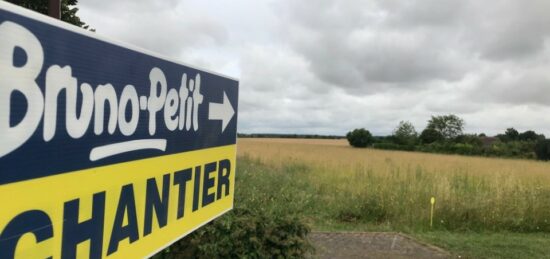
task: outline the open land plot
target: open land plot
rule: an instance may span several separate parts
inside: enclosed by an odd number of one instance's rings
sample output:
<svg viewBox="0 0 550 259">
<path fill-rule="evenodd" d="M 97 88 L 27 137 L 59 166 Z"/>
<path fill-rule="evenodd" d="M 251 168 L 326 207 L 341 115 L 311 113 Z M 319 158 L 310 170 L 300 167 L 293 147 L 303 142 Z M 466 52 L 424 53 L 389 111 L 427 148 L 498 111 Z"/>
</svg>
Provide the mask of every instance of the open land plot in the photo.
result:
<svg viewBox="0 0 550 259">
<path fill-rule="evenodd" d="M 401 231 L 449 249 L 456 254 L 499 258 L 503 253 L 512 257 L 539 257 L 548 256 L 550 224 L 550 163 L 524 160 L 501 159 L 350 148 L 345 140 L 261 139 L 238 139 L 239 171 L 237 175 L 236 204 L 275 214 L 293 214 L 308 220 L 316 230 L 379 231 Z M 430 197 L 435 197 L 433 226 L 430 227 Z"/>
</svg>

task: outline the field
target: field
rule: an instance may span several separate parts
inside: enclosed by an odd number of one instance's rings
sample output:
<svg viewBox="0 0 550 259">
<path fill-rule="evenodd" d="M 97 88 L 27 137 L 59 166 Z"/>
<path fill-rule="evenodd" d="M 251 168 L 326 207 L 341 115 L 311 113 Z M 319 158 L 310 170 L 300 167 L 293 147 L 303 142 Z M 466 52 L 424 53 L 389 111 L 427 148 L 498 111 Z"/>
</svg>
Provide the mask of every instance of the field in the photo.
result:
<svg viewBox="0 0 550 259">
<path fill-rule="evenodd" d="M 310 223 L 315 230 L 379 231 L 401 231 L 443 247 L 458 255 L 476 257 L 498 258 L 507 257 L 513 258 L 522 257 L 526 258 L 547 256 L 550 243 L 550 197 L 550 163 L 522 160 L 498 159 L 351 148 L 345 140 L 261 139 L 239 139 L 236 206 L 250 208 L 273 214 L 296 215 Z M 435 197 L 433 224 L 430 228 L 430 197 Z"/>
</svg>

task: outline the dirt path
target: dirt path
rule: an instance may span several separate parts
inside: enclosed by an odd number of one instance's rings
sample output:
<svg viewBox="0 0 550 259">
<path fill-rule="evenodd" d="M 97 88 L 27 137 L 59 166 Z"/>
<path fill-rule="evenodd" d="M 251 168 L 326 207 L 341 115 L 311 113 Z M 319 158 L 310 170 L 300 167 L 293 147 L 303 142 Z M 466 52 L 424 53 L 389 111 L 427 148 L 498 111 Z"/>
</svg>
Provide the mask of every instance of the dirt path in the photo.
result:
<svg viewBox="0 0 550 259">
<path fill-rule="evenodd" d="M 314 232 L 309 235 L 316 249 L 316 257 L 321 259 L 328 258 L 334 259 L 343 258 L 382 258 L 386 259 L 395 258 L 423 258 L 427 259 L 452 258 L 449 253 L 437 247 L 421 243 L 405 235 L 398 233 L 360 232 Z"/>
</svg>

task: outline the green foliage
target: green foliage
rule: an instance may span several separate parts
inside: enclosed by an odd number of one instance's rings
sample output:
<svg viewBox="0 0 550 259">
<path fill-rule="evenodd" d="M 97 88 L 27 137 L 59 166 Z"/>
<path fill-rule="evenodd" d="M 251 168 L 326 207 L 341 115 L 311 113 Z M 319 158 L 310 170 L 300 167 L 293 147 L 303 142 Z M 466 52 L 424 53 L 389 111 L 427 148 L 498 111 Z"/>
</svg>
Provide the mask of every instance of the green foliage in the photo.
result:
<svg viewBox="0 0 550 259">
<path fill-rule="evenodd" d="M 379 149 L 429 152 L 434 153 L 439 153 L 483 156 L 532 159 L 537 158 L 541 160 L 550 160 L 550 147 L 543 143 L 546 137 L 531 130 L 520 133 L 513 128 L 506 129 L 505 133 L 497 135 L 497 140 L 488 137 L 484 134 L 462 134 L 464 121 L 453 114 L 441 116 L 432 116 L 427 126 L 418 137 L 414 128 L 411 122 L 401 121 L 394 131 L 393 135 L 384 137 L 382 136 L 375 137 L 373 147 Z M 351 134 L 359 130 L 348 133 L 348 141 L 356 141 Z M 537 150 L 535 150 L 535 145 L 538 140 Z"/>
<path fill-rule="evenodd" d="M 261 161 L 249 158 L 248 156 L 243 156 L 238 162 L 238 171 L 236 174 L 236 181 L 235 185 L 240 187 L 235 189 L 235 199 L 237 206 L 249 209 L 260 214 L 280 216 L 286 216 L 299 215 L 304 216 L 304 212 L 320 205 L 315 204 L 316 199 L 312 198 L 316 192 L 315 187 L 311 185 L 311 181 L 306 177 L 312 173 L 310 167 L 302 163 L 285 163 L 279 168 L 274 168 L 266 167 Z M 270 203 L 270 207 L 265 205 Z"/>
<path fill-rule="evenodd" d="M 432 129 L 440 133 L 443 137 L 443 138 L 448 140 L 453 139 L 462 134 L 464 126 L 464 120 L 453 114 L 437 116 L 432 116 L 428 123 L 427 128 Z"/>
<path fill-rule="evenodd" d="M 535 132 L 531 130 L 529 130 L 519 134 L 519 136 L 518 137 L 520 141 L 537 141 L 542 139 L 543 141 L 545 138 L 546 137 L 542 134 L 540 134 L 540 135 Z"/>
<path fill-rule="evenodd" d="M 461 143 L 453 142 L 436 142 L 426 145 L 416 146 L 416 150 L 424 152 L 435 153 L 471 155 L 495 157 L 518 158 L 532 159 L 535 158 L 534 149 L 534 142 L 515 141 L 505 142 L 498 141 L 489 146 L 480 145 L 473 137 L 471 140 L 464 140 L 466 141 Z"/>
<path fill-rule="evenodd" d="M 270 215 L 299 215 L 317 230 L 326 231 L 395 231 L 409 233 L 417 238 L 420 234 L 433 235 L 430 243 L 440 244 L 447 243 L 456 247 L 442 246 L 465 258 L 545 258 L 550 244 L 549 234 L 550 188 L 544 169 L 548 165 L 527 161 L 519 161 L 431 156 L 421 154 L 380 152 L 373 150 L 348 149 L 346 153 L 338 154 L 343 149 L 327 146 L 322 149 L 309 145 L 311 151 L 321 159 L 315 159 L 303 154 L 304 150 L 298 152 L 274 154 L 273 150 L 293 150 L 297 147 L 289 143 L 278 148 L 271 148 L 265 155 L 258 155 L 257 159 L 249 158 L 261 152 L 255 151 L 250 155 L 240 155 L 237 164 L 235 198 L 237 206 L 256 211 L 262 211 Z M 429 227 L 430 201 L 431 196 L 436 197 L 433 228 Z M 340 157 L 358 153 L 356 164 Z M 500 141 L 498 145 L 509 145 Z M 328 149 L 332 151 L 319 152 Z M 503 163 L 501 167 L 494 166 Z"/>
<path fill-rule="evenodd" d="M 457 168 L 455 172 L 432 172 L 420 166 L 399 166 L 391 158 L 387 158 L 388 172 L 378 172 L 368 166 L 358 166 L 352 171 L 345 171 L 341 168 L 336 168 L 332 171 L 325 166 L 319 166 L 293 159 L 284 160 L 285 167 L 270 167 L 259 161 L 242 156 L 238 162 L 239 166 L 236 199 L 242 207 L 268 215 L 302 217 L 312 220 L 315 225 L 348 226 L 352 229 L 358 225 L 379 226 L 386 226 L 392 229 L 429 230 L 429 201 L 432 196 L 437 197 L 435 219 L 433 229 L 452 231 L 506 231 L 529 232 L 550 232 L 550 220 L 548 214 L 550 199 L 550 190 L 544 182 L 511 180 L 508 175 L 485 175 Z M 496 192 L 500 193 L 499 199 L 494 197 Z"/>
<path fill-rule="evenodd" d="M 298 219 L 294 217 L 277 217 L 255 213 L 246 209 L 235 209 L 218 219 L 202 227 L 175 243 L 157 257 L 172 258 L 302 258 L 314 250 L 306 237 L 311 229 Z"/>
<path fill-rule="evenodd" d="M 396 128 L 393 133 L 393 135 L 395 138 L 396 143 L 402 145 L 412 145 L 416 144 L 418 136 L 418 135 L 414 127 L 411 122 L 405 121 L 400 121 L 398 126 Z"/>
<path fill-rule="evenodd" d="M 472 258 L 495 259 L 511 258 L 518 259 L 549 258 L 548 249 L 550 245 L 550 235 L 547 233 L 531 233 L 527 234 L 523 233 L 505 232 L 460 232 L 438 231 L 430 231 L 428 232 L 414 233 L 414 236 L 424 241 L 435 245 L 441 247 L 455 255 L 451 258 Z"/>
<path fill-rule="evenodd" d="M 387 136 L 374 136 L 373 139 L 374 137 L 373 145 L 379 143 L 396 143 L 395 136 L 391 135 Z"/>
<path fill-rule="evenodd" d="M 550 139 L 546 139 L 537 141 L 535 147 L 535 151 L 537 159 L 541 160 L 546 161 L 550 160 Z"/>
<path fill-rule="evenodd" d="M 84 23 L 77 15 L 78 10 L 79 10 L 76 6 L 79 0 L 61 0 L 61 20 L 85 29 L 90 27 Z M 48 0 L 17 0 L 19 1 L 11 0 L 13 1 L 8 1 L 21 6 L 28 9 L 41 13 L 48 16 Z"/>
<path fill-rule="evenodd" d="M 420 139 L 423 144 L 430 144 L 435 142 L 442 141 L 444 138 L 442 134 L 438 131 L 433 128 L 427 128 L 423 130 L 420 136 Z"/>
<path fill-rule="evenodd" d="M 374 139 L 371 133 L 367 130 L 363 128 L 359 128 L 361 129 L 355 129 L 352 131 L 347 133 L 346 137 L 350 145 L 354 147 L 365 147 L 369 146 L 373 143 Z"/>
<path fill-rule="evenodd" d="M 483 143 L 480 138 L 480 137 L 474 134 L 465 134 L 457 136 L 454 140 L 454 144 L 455 143 L 469 144 L 473 146 L 480 147 L 484 144 Z"/>
<path fill-rule="evenodd" d="M 212 222 L 196 230 L 157 255 L 155 259 L 166 258 L 303 258 L 314 251 L 306 236 L 311 230 L 304 220 L 307 215 L 303 212 L 309 211 L 314 207 L 311 203 L 316 201 L 312 197 L 315 190 L 304 176 L 310 173 L 310 168 L 305 165 L 297 163 L 290 163 L 276 170 L 265 166 L 259 161 L 245 156 L 238 159 L 238 168 L 236 173 L 235 208 Z"/>
<path fill-rule="evenodd" d="M 483 148 L 483 155 L 490 156 L 500 157 L 517 158 L 526 158 L 531 159 L 535 158 L 534 150 L 535 146 L 535 142 L 517 141 L 502 142 L 498 141 L 489 147 Z"/>
<path fill-rule="evenodd" d="M 516 129 L 512 128 L 507 128 L 505 132 L 505 135 L 508 141 L 515 141 L 519 139 L 519 133 Z"/>
<path fill-rule="evenodd" d="M 506 258 L 507 253 L 514 255 L 530 254 L 526 258 L 542 258 L 546 257 L 550 229 L 548 215 L 550 200 L 550 189 L 546 180 L 512 177 L 499 171 L 489 174 L 482 173 L 496 169 L 492 167 L 469 168 L 458 165 L 449 167 L 449 171 L 434 171 L 419 164 L 399 163 L 400 155 L 393 156 L 386 153 L 386 166 L 379 167 L 371 163 L 341 166 L 340 162 L 331 167 L 329 161 L 325 164 L 315 164 L 295 156 L 280 160 L 284 156 L 271 158 L 277 163 L 251 158 L 247 155 L 239 156 L 235 192 L 236 206 L 270 215 L 298 215 L 307 220 L 318 230 L 387 231 L 409 232 L 416 236 L 422 234 L 435 235 L 430 243 L 441 244 L 449 241 L 457 249 L 448 249 L 467 258 L 465 251 L 483 250 L 470 258 Z M 436 196 L 434 227 L 429 228 L 429 201 L 432 196 Z M 520 241 L 534 236 L 539 238 L 528 239 L 536 243 L 532 245 Z M 491 233 L 502 233 L 500 238 L 490 238 Z M 477 237 L 469 242 L 464 239 L 472 236 Z M 500 232 L 501 231 L 521 231 L 526 233 Z M 529 167 L 525 167 L 525 174 L 530 172 Z M 522 256 L 509 256 L 514 259 Z M 406 154 L 418 156 L 422 154 Z M 283 166 L 278 166 L 279 161 Z"/>
<path fill-rule="evenodd" d="M 353 206 L 345 207 L 340 210 L 336 216 L 338 220 L 349 223 L 360 222 L 369 223 L 367 222 L 382 223 L 390 219 L 390 214 L 383 205 L 382 202 L 375 197 L 370 197 L 372 198 L 367 198 L 360 202 L 359 206 Z"/>
<path fill-rule="evenodd" d="M 520 133 L 516 130 L 513 128 L 507 128 L 504 134 L 499 134 L 498 133 L 497 138 L 503 142 L 516 141 L 526 141 L 535 142 L 538 140 L 545 139 L 545 135 L 541 134 L 540 135 L 535 132 L 531 130 L 528 130 L 522 133 Z"/>
<path fill-rule="evenodd" d="M 477 151 L 478 153 L 478 149 L 476 149 L 476 147 L 470 144 L 460 143 L 452 143 L 454 144 L 450 144 L 448 149 L 448 153 L 464 155 L 476 155 Z"/>
<path fill-rule="evenodd" d="M 386 150 L 396 150 L 409 151 L 413 151 L 417 148 L 413 145 L 401 145 L 393 143 L 374 143 L 373 146 L 373 148 Z"/>
</svg>

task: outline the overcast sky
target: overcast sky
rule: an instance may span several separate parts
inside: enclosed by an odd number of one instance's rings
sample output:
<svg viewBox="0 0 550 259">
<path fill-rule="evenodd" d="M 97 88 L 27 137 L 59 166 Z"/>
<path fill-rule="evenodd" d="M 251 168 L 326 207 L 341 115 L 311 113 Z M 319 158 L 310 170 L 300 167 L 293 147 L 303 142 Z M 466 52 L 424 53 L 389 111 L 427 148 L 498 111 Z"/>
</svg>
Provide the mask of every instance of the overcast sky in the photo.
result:
<svg viewBox="0 0 550 259">
<path fill-rule="evenodd" d="M 425 0 L 419 1 L 393 0 L 303 1 L 289 0 L 267 1 L 258 0 L 204 1 L 171 0 L 163 1 L 128 0 L 79 0 L 79 16 L 101 35 L 150 50 L 183 62 L 239 78 L 240 92 L 238 132 L 247 133 L 282 133 L 343 134 L 354 128 L 365 127 L 376 135 L 390 134 L 401 119 L 411 121 L 420 133 L 431 115 L 456 114 L 466 120 L 466 132 L 496 134 L 512 126 L 521 131 L 531 129 L 550 136 L 550 0 L 500 0 L 490 1 L 468 0 Z"/>
</svg>

